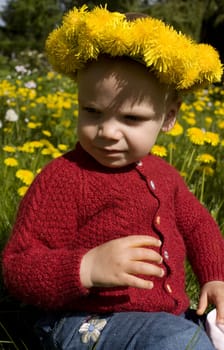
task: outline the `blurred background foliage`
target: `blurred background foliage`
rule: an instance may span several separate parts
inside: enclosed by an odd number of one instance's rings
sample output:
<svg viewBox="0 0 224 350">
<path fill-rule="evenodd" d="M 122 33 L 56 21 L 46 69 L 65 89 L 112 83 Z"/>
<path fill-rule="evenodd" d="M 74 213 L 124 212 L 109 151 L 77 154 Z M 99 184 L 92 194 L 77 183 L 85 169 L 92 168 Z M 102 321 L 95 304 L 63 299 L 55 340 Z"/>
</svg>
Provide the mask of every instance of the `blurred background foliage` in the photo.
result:
<svg viewBox="0 0 224 350">
<path fill-rule="evenodd" d="M 161 19 L 170 24 L 176 29 L 192 36 L 196 41 L 208 43 L 212 44 L 220 53 L 222 61 L 224 61 L 224 46 L 223 42 L 224 34 L 224 0 L 122 0 L 96 0 L 94 1 L 78 0 L 7 0 L 5 5 L 0 12 L 2 23 L 0 27 L 0 53 L 8 58 L 25 50 L 33 50 L 44 51 L 44 43 L 49 32 L 54 28 L 60 24 L 63 13 L 75 6 L 80 7 L 85 3 L 91 8 L 96 5 L 103 5 L 107 4 L 107 8 L 112 11 L 131 12 L 135 11 L 139 12 L 143 12 Z"/>
</svg>

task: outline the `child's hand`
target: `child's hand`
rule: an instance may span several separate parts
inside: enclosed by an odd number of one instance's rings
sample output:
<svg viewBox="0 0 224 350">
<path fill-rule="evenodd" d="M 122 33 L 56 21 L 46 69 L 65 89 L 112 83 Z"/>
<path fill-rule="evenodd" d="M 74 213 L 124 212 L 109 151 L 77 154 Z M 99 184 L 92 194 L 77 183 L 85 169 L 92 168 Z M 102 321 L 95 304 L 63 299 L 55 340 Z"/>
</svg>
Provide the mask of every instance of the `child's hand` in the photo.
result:
<svg viewBox="0 0 224 350">
<path fill-rule="evenodd" d="M 219 323 L 224 324 L 224 282 L 220 281 L 212 281 L 207 283 L 202 287 L 202 288 L 197 311 L 198 314 L 201 315 L 204 313 L 209 303 L 215 305 L 217 310 L 217 323 Z"/>
<path fill-rule="evenodd" d="M 152 282 L 141 277 L 137 277 L 137 275 L 153 276 L 162 277 L 164 273 L 163 269 L 155 264 L 160 264 L 162 261 L 162 257 L 154 250 L 150 247 L 158 247 L 162 244 L 157 238 L 142 235 L 138 236 L 134 235 L 109 241 L 88 251 L 84 256 L 81 263 L 80 274 L 80 278 L 83 286 L 87 288 L 94 287 L 130 286 L 140 288 L 153 288 L 153 284 Z"/>
</svg>

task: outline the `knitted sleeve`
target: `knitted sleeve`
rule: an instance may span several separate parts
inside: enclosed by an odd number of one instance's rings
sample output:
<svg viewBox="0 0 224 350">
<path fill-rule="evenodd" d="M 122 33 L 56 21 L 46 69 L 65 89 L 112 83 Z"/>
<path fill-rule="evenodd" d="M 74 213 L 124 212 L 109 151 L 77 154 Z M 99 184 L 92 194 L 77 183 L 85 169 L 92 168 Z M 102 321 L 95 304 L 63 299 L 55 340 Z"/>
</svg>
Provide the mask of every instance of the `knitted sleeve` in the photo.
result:
<svg viewBox="0 0 224 350">
<path fill-rule="evenodd" d="M 224 240 L 216 222 L 214 220 L 208 211 L 188 189 L 181 177 L 177 174 L 178 184 L 175 199 L 175 203 L 177 222 L 179 229 L 183 236 L 186 245 L 188 258 L 196 274 L 201 285 L 209 281 L 216 280 L 224 281 Z"/>
<path fill-rule="evenodd" d="M 61 159 L 51 162 L 37 177 L 21 203 L 11 237 L 3 253 L 3 274 L 5 283 L 10 292 L 17 298 L 27 303 L 49 309 L 55 309 L 71 307 L 80 295 L 88 294 L 88 291 L 81 285 L 79 273 L 81 260 L 86 251 L 84 248 L 75 245 L 78 209 L 77 200 L 80 195 L 81 189 L 81 181 L 75 181 L 74 171 L 64 164 L 65 160 Z"/>
</svg>

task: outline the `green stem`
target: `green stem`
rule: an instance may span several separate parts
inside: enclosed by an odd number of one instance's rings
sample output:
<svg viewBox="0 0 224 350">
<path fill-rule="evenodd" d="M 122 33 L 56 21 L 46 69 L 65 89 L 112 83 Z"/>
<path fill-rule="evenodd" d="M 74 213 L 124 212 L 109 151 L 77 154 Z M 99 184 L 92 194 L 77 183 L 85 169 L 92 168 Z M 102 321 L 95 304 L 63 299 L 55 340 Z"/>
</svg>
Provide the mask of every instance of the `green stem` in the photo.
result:
<svg viewBox="0 0 224 350">
<path fill-rule="evenodd" d="M 207 170 L 203 169 L 202 176 L 201 192 L 200 195 L 200 202 L 203 203 L 204 192 L 205 184 L 205 171 Z"/>
</svg>

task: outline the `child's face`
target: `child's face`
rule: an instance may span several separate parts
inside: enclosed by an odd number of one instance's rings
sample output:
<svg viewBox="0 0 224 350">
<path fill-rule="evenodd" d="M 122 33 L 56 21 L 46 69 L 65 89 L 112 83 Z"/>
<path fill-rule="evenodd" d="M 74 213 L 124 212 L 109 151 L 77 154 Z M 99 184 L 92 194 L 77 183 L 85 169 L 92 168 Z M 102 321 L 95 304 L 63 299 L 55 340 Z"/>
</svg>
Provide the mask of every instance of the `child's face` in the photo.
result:
<svg viewBox="0 0 224 350">
<path fill-rule="evenodd" d="M 177 102 L 168 102 L 167 93 L 167 87 L 161 85 L 153 75 L 148 72 L 144 66 L 129 59 L 114 59 L 102 58 L 98 61 L 90 64 L 78 74 L 79 104 L 78 131 L 78 138 L 83 148 L 96 160 L 103 165 L 111 168 L 122 167 L 130 164 L 139 160 L 148 154 L 154 144 L 161 129 L 168 130 L 173 126 L 178 108 Z"/>
</svg>

